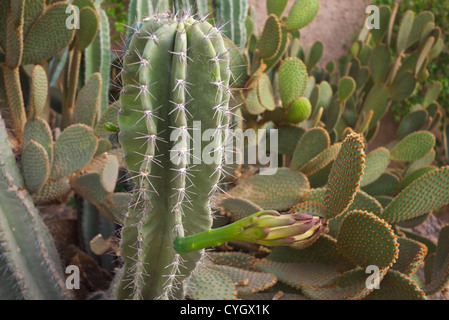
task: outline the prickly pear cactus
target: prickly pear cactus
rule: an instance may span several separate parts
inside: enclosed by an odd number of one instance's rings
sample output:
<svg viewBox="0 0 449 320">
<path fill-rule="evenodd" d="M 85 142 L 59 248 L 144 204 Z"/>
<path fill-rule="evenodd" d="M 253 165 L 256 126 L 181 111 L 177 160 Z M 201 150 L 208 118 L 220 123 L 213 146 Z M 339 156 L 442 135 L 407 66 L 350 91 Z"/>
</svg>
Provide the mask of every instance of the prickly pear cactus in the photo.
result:
<svg viewBox="0 0 449 320">
<path fill-rule="evenodd" d="M 212 223 L 211 212 L 211 197 L 217 189 L 222 169 L 223 143 L 228 124 L 229 81 L 230 77 L 228 53 L 219 30 L 206 22 L 195 20 L 190 16 L 180 13 L 172 15 L 162 14 L 146 17 L 131 39 L 127 55 L 124 59 L 123 86 L 118 122 L 120 130 L 119 136 L 130 178 L 134 185 L 133 198 L 124 222 L 122 233 L 121 254 L 124 264 L 121 274 L 115 283 L 114 291 L 117 299 L 155 299 L 184 298 L 182 279 L 187 279 L 195 268 L 202 255 L 201 251 L 182 255 L 176 254 L 172 244 L 176 237 L 194 234 L 210 229 Z M 211 130 L 211 142 L 201 142 L 201 137 L 206 130 Z M 203 161 L 196 152 L 203 150 Z"/>
</svg>

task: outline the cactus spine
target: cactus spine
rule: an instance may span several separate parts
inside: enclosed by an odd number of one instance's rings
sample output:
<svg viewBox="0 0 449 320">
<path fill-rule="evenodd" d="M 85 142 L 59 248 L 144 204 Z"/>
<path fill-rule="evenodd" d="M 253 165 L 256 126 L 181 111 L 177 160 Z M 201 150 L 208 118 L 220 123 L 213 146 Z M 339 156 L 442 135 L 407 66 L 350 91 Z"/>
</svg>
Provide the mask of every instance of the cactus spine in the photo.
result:
<svg viewBox="0 0 449 320">
<path fill-rule="evenodd" d="M 122 230 L 121 255 L 124 261 L 124 266 L 116 282 L 114 291 L 118 299 L 155 299 L 184 298 L 182 280 L 187 279 L 201 258 L 202 251 L 181 255 L 177 254 L 173 248 L 173 241 L 179 236 L 185 236 L 209 230 L 212 224 L 211 209 L 211 197 L 217 189 L 222 170 L 224 137 L 228 131 L 229 113 L 228 109 L 229 95 L 229 55 L 219 30 L 204 21 L 199 21 L 181 12 L 177 14 L 160 14 L 146 18 L 132 37 L 124 60 L 123 87 L 118 122 L 120 130 L 119 137 L 128 170 L 136 188 Z M 196 143 L 195 150 L 211 148 L 202 156 L 210 156 L 213 163 L 207 164 L 201 161 L 192 168 L 190 159 L 198 162 L 199 157 L 191 155 L 190 142 Z M 213 129 L 212 142 L 199 142 L 206 129 Z M 195 125 L 194 121 L 200 121 L 201 130 L 192 131 Z"/>
</svg>

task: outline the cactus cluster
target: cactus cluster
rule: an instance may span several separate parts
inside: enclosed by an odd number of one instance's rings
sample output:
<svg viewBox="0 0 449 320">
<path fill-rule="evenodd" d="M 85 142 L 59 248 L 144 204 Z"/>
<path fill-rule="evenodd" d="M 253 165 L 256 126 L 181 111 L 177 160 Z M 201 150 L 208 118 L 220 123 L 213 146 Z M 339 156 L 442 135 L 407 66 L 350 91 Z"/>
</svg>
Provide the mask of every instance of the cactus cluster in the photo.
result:
<svg viewBox="0 0 449 320">
<path fill-rule="evenodd" d="M 109 58 L 109 30 L 99 3 L 90 0 L 60 1 L 49 5 L 47 1 L 2 1 L 0 5 L 0 15 L 4 24 L 0 31 L 1 99 L 4 106 L 1 111 L 3 149 L 0 155 L 2 166 L 5 170 L 0 180 L 5 185 L 2 203 L 2 270 L 7 270 L 0 277 L 2 296 L 13 294 L 14 298 L 37 299 L 69 298 L 71 294 L 66 287 L 61 264 L 52 239 L 35 206 L 43 207 L 57 203 L 65 203 L 73 191 L 88 201 L 97 212 L 113 223 L 122 220 L 129 198 L 128 194 L 114 192 L 121 164 L 110 139 L 110 133 L 103 128 L 105 122 L 117 122 L 115 105 L 108 106 Z M 67 28 L 66 22 L 72 12 L 80 23 L 80 29 Z M 84 55 L 86 72 L 82 73 L 81 64 Z M 64 81 L 59 81 L 62 69 L 65 69 Z M 92 230 L 95 226 L 86 224 L 83 230 Z M 80 10 L 69 10 L 71 5 L 77 6 Z M 103 21 L 100 29 L 100 16 Z"/>
<path fill-rule="evenodd" d="M 232 220 L 240 219 L 260 210 L 274 209 L 292 213 L 308 213 L 323 217 L 327 222 L 329 231 L 307 246 L 293 245 L 273 248 L 267 256 L 255 259 L 254 254 L 242 252 L 213 253 L 213 270 L 228 269 L 239 274 L 244 270 L 258 273 L 258 279 L 271 279 L 269 275 L 274 275 L 277 281 L 265 280 L 258 290 L 244 293 L 239 291 L 244 285 L 235 284 L 235 298 L 254 299 L 270 299 L 282 292 L 283 299 L 425 299 L 441 291 L 449 281 L 448 275 L 449 261 L 447 257 L 446 241 L 447 227 L 442 228 L 437 244 L 414 233 L 408 229 L 419 224 L 420 218 L 449 203 L 449 196 L 445 187 L 449 178 L 447 167 L 435 167 L 409 181 L 402 189 L 393 189 L 388 199 L 363 191 L 365 176 L 376 181 L 375 176 L 381 176 L 389 162 L 388 149 L 375 150 L 365 155 L 365 143 L 361 135 L 348 130 L 344 140 L 329 147 L 321 147 L 323 151 L 314 151 L 322 156 L 302 155 L 302 169 L 280 168 L 289 172 L 267 177 L 255 175 L 239 183 L 221 201 L 222 212 Z M 328 175 L 324 186 L 311 188 L 303 169 L 325 161 L 325 154 L 336 154 L 330 162 L 330 172 L 321 174 Z M 284 183 L 271 184 L 271 178 L 304 174 L 302 187 L 295 186 L 294 190 L 303 190 L 295 194 L 289 189 L 290 183 L 284 178 Z M 419 143 L 408 145 L 408 139 L 414 139 L 412 135 L 396 144 L 397 152 L 405 157 L 416 147 L 420 148 Z M 280 206 L 277 201 L 278 194 L 288 194 L 299 203 L 293 206 Z M 372 270 L 366 271 L 373 266 L 377 267 L 380 290 L 366 281 Z M 408 168 L 426 156 L 426 151 L 433 150 L 433 141 L 421 149 L 423 155 L 415 155 L 421 159 L 401 160 L 409 164 Z M 209 281 L 208 285 L 221 287 L 223 280 L 217 276 L 214 281 Z M 428 271 L 424 280 L 416 272 L 421 265 Z M 314 128 L 306 132 L 315 135 L 314 141 L 320 141 Z M 329 140 L 327 132 L 323 129 L 321 134 Z M 242 184 L 248 192 L 244 193 L 239 188 Z M 337 148 L 335 152 L 327 151 L 333 146 Z M 427 134 L 427 132 L 417 132 L 415 136 Z M 433 264 L 438 259 L 438 266 Z"/>
</svg>

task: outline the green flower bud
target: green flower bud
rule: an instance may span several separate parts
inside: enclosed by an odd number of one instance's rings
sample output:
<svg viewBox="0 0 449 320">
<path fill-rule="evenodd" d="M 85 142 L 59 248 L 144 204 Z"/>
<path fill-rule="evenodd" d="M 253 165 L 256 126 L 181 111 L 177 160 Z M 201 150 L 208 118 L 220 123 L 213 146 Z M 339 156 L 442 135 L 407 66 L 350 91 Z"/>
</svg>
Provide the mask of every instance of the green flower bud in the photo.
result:
<svg viewBox="0 0 449 320">
<path fill-rule="evenodd" d="M 295 244 L 302 244 L 313 243 L 323 232 L 326 228 L 326 224 L 323 217 L 306 214 L 288 214 L 282 215 L 276 211 L 262 211 L 223 227 L 186 237 L 179 237 L 174 242 L 174 247 L 177 252 L 181 254 L 188 252 L 202 249 L 211 246 L 216 246 L 228 241 L 242 241 L 254 243 L 267 246 L 287 246 Z"/>
</svg>

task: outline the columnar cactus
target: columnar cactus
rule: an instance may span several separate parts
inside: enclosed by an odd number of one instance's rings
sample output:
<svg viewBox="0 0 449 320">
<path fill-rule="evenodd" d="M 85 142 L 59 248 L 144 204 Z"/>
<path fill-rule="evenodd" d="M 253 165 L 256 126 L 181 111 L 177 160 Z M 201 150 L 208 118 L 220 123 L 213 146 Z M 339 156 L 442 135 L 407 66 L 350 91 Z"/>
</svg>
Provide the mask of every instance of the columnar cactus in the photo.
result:
<svg viewBox="0 0 449 320">
<path fill-rule="evenodd" d="M 218 188 L 222 169 L 224 138 L 228 128 L 229 116 L 228 104 L 230 97 L 228 85 L 231 74 L 229 67 L 229 55 L 219 30 L 205 21 L 199 21 L 181 12 L 177 14 L 161 14 L 148 17 L 140 24 L 131 38 L 127 54 L 124 58 L 122 79 L 123 89 L 120 99 L 120 109 L 118 117 L 119 137 L 129 174 L 134 186 L 133 196 L 122 230 L 121 256 L 124 261 L 124 266 L 115 284 L 114 291 L 118 299 L 184 298 L 184 291 L 181 281 L 189 277 L 201 258 L 202 250 L 180 256 L 173 248 L 173 242 L 177 237 L 194 234 L 210 229 L 212 223 L 211 210 L 211 197 Z M 203 133 L 209 129 L 212 134 L 211 142 L 200 142 Z M 212 161 L 202 161 L 196 152 L 204 150 L 203 157 Z M 194 150 L 190 146 L 193 142 Z"/>
</svg>

